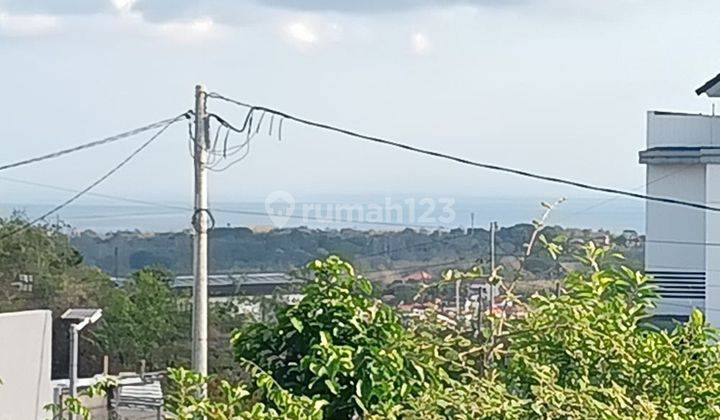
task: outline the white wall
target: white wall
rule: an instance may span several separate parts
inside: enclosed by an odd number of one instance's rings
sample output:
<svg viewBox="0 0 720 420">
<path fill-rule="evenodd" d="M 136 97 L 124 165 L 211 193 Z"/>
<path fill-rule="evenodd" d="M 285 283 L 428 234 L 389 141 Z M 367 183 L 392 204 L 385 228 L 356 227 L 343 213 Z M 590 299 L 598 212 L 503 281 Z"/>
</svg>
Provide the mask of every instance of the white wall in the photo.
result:
<svg viewBox="0 0 720 420">
<path fill-rule="evenodd" d="M 666 283 L 700 282 L 705 274 L 689 274 L 705 272 L 705 255 L 706 211 L 677 205 L 646 201 L 646 231 L 647 239 L 645 251 L 645 269 L 649 272 L 663 272 L 654 276 L 656 281 L 665 282 L 668 289 L 677 287 Z M 704 204 L 706 195 L 706 165 L 651 165 L 647 165 L 648 194 L 658 196 L 669 197 Z M 688 315 L 693 307 L 705 308 L 704 299 L 662 297 L 655 312 L 660 315 Z"/>
<path fill-rule="evenodd" d="M 0 386 L 0 420 L 44 419 L 49 417 L 42 407 L 52 402 L 51 363 L 52 314 L 48 309 L 0 314 L 0 379 L 4 382 Z"/>
<path fill-rule="evenodd" d="M 706 248 L 706 317 L 715 327 L 720 327 L 720 212 L 707 211 L 707 216 L 706 237 L 708 244 Z M 707 189 L 706 198 L 708 206 L 720 207 L 720 165 L 707 165 Z"/>
<path fill-rule="evenodd" d="M 676 114 L 665 113 L 654 111 L 649 111 L 647 117 L 647 148 L 675 146 L 715 146 L 720 145 L 720 118 L 706 115 Z"/>
</svg>

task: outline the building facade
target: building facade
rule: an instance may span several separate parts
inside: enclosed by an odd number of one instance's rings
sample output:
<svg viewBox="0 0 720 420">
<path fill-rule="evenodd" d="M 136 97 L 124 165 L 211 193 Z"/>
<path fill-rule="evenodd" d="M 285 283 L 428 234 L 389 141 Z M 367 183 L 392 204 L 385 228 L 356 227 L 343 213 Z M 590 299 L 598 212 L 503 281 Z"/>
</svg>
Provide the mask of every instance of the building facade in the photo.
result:
<svg viewBox="0 0 720 420">
<path fill-rule="evenodd" d="M 53 390 L 51 380 L 51 367 L 52 313 L 48 310 L 34 310 L 30 311 L 0 313 L 0 336 L 3 340 L 0 346 L 0 402 L 0 420 L 40 420 L 48 418 L 48 412 L 43 409 L 45 405 L 53 402 Z"/>
<path fill-rule="evenodd" d="M 720 212 L 663 202 L 646 201 L 646 214 L 645 268 L 661 298 L 656 309 L 656 315 L 661 318 L 686 319 L 694 307 L 704 311 L 708 320 L 715 326 L 720 326 Z M 669 198 L 714 207 L 720 207 L 720 116 L 650 111 L 647 115 L 647 149 L 640 153 L 640 162 L 646 165 L 646 191 L 648 195 Z M 708 93 L 705 85 L 697 94 Z"/>
</svg>

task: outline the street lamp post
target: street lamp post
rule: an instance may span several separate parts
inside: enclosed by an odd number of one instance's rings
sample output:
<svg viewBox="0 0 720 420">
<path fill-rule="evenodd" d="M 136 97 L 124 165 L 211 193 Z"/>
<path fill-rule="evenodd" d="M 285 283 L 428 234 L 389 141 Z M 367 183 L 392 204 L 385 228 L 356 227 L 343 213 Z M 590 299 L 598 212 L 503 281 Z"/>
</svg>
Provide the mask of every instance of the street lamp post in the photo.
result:
<svg viewBox="0 0 720 420">
<path fill-rule="evenodd" d="M 61 319 L 72 321 L 69 331 L 70 346 L 69 363 L 69 393 L 70 397 L 77 397 L 77 389 L 78 343 L 79 332 L 88 325 L 97 322 L 102 316 L 102 309 L 80 309 L 70 308 L 61 315 Z M 74 420 L 74 414 L 69 413 L 69 419 Z"/>
</svg>

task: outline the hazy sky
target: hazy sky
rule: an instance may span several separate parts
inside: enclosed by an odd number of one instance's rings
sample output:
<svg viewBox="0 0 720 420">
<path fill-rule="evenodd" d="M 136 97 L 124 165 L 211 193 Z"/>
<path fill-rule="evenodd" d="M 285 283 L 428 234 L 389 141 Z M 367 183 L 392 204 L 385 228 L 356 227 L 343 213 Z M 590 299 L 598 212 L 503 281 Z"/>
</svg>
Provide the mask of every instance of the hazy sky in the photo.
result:
<svg viewBox="0 0 720 420">
<path fill-rule="evenodd" d="M 298 115 L 474 159 L 605 185 L 633 189 L 644 183 L 644 171 L 636 159 L 645 142 L 645 112 L 650 109 L 710 112 L 710 100 L 697 97 L 693 90 L 720 71 L 720 15 L 715 1 L 608 0 L 420 1 L 255 0 L 173 1 L 114 0 L 110 1 L 0 0 L 0 56 L 3 98 L 0 109 L 3 118 L 1 164 L 106 136 L 180 113 L 192 106 L 194 85 L 201 81 L 211 90 L 249 102 L 276 107 Z M 303 197 L 313 194 L 389 194 L 487 196 L 585 196 L 577 190 L 456 165 L 286 123 L 283 140 L 256 136 L 249 157 L 224 173 L 211 175 L 211 201 L 238 201 L 261 198 L 278 188 Z M 185 125 L 178 125 L 96 191 L 145 199 L 190 201 L 192 175 Z M 31 166 L 5 171 L 0 176 L 81 189 L 126 155 L 146 137 L 140 138 Z M 4 202 L 59 202 L 69 194 L 0 181 L 0 196 Z M 212 100 L 210 110 L 240 123 L 243 110 Z"/>
</svg>

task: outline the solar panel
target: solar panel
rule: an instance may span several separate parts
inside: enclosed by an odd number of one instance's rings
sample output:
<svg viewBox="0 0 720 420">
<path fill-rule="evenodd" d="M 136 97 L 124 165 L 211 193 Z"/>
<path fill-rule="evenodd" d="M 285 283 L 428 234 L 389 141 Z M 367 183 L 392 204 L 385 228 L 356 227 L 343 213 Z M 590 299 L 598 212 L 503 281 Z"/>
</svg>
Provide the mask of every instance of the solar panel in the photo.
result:
<svg viewBox="0 0 720 420">
<path fill-rule="evenodd" d="M 102 314 L 102 309 L 78 308 L 70 308 L 64 312 L 61 316 L 62 319 L 74 320 L 81 321 L 86 319 L 90 319 L 90 322 L 95 322 Z"/>
</svg>

